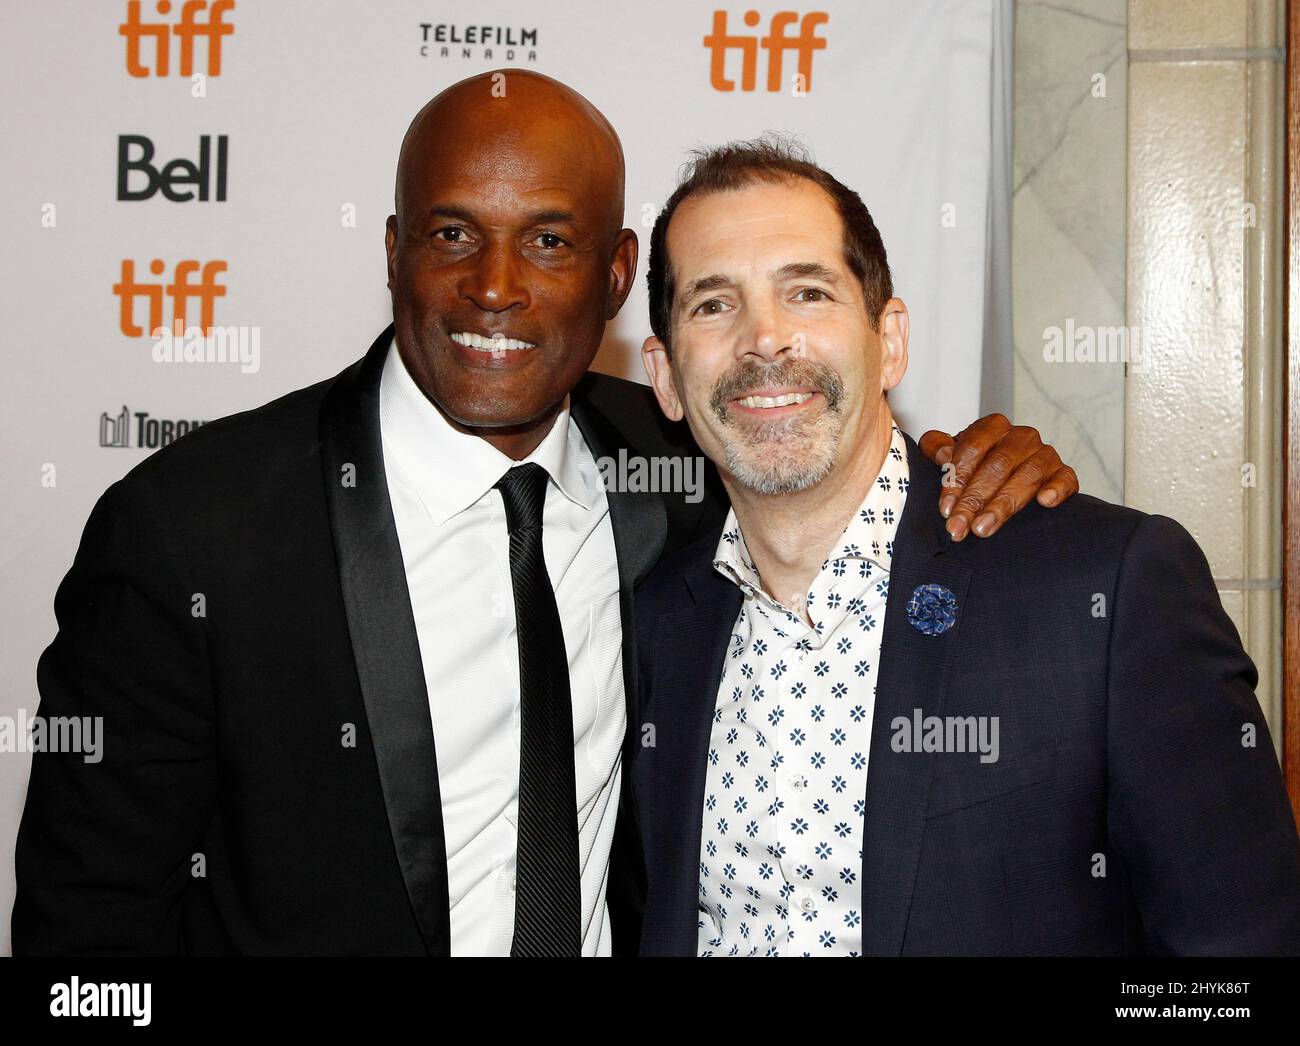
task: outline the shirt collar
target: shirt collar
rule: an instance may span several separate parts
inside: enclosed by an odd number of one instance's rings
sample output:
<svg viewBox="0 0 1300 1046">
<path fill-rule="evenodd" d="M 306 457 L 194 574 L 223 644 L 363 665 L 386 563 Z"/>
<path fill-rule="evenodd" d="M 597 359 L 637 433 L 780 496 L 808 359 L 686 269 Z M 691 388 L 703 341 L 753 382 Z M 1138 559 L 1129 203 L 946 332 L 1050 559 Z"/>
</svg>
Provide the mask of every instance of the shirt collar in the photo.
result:
<svg viewBox="0 0 1300 1046">
<path fill-rule="evenodd" d="M 906 443 L 897 425 L 892 425 L 891 440 L 879 472 L 862 503 L 821 566 L 823 572 L 835 562 L 853 559 L 871 561 L 888 574 L 892 561 L 893 545 L 904 506 L 910 479 Z M 724 576 L 755 596 L 764 595 L 759 574 L 748 553 L 734 510 L 730 508 L 715 553 L 713 565 Z"/>
<path fill-rule="evenodd" d="M 459 431 L 422 392 L 403 363 L 394 338 L 383 368 L 380 386 L 380 427 L 386 458 L 391 458 L 415 488 L 434 523 L 440 525 L 479 501 L 516 462 L 479 437 Z M 540 444 L 523 460 L 541 465 L 562 494 L 576 505 L 589 510 L 595 507 L 599 493 L 596 471 L 580 468 L 581 433 L 570 421 L 570 399 L 567 394 L 552 426 Z"/>
</svg>

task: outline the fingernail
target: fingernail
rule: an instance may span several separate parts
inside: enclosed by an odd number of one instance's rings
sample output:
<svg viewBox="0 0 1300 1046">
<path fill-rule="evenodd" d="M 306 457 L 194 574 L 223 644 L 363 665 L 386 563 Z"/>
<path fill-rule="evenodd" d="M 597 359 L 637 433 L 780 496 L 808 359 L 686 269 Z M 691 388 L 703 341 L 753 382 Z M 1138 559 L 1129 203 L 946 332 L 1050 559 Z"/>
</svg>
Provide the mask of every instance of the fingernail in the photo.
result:
<svg viewBox="0 0 1300 1046">
<path fill-rule="evenodd" d="M 950 520 L 947 528 L 953 539 L 959 541 L 965 537 L 967 532 L 967 525 L 963 518 L 959 517 L 954 520 Z"/>
<path fill-rule="evenodd" d="M 1043 496 L 1041 503 L 1047 506 L 1055 505 L 1059 499 L 1057 492 L 1053 490 L 1048 490 Z"/>
<path fill-rule="evenodd" d="M 948 518 L 955 507 L 956 497 L 952 495 L 946 495 L 941 499 L 940 510 L 943 517 Z"/>
<path fill-rule="evenodd" d="M 990 513 L 984 513 L 975 520 L 973 527 L 974 531 L 981 537 L 986 536 L 996 521 L 994 515 Z"/>
</svg>

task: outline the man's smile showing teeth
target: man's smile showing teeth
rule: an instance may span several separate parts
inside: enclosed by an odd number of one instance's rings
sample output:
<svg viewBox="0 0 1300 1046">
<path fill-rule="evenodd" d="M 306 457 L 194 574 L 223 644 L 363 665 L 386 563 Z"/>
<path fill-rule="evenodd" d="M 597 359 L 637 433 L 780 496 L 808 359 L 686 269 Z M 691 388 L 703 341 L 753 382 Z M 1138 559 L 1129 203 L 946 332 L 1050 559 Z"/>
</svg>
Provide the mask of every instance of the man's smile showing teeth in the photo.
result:
<svg viewBox="0 0 1300 1046">
<path fill-rule="evenodd" d="M 472 332 L 455 332 L 450 334 L 451 340 L 464 347 L 487 351 L 516 351 L 536 347 L 535 343 L 499 336 L 486 337 Z"/>
<path fill-rule="evenodd" d="M 801 404 L 812 398 L 814 392 L 797 392 L 772 397 L 753 395 L 740 398 L 734 401 L 739 405 L 750 408 L 770 408 Z"/>
</svg>

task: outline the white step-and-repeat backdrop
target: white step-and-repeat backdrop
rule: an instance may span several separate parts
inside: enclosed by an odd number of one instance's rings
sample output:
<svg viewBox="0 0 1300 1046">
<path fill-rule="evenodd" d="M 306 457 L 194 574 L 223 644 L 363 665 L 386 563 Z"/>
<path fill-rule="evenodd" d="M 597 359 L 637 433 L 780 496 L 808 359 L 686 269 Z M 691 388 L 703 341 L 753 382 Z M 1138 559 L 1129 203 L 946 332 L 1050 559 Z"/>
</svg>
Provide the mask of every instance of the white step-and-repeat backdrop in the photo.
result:
<svg viewBox="0 0 1300 1046">
<path fill-rule="evenodd" d="M 978 414 L 989 300 L 1006 301 L 996 257 L 1005 220 L 1000 122 L 1005 116 L 1007 9 L 996 0 L 852 0 L 724 4 L 695 0 L 447 3 L 430 0 L 6 0 L 0 44 L 3 150 L 0 178 L 4 413 L 0 631 L 0 718 L 12 724 L 36 710 L 35 661 L 55 632 L 52 598 L 96 497 L 138 461 L 194 424 L 248 408 L 333 374 L 359 356 L 389 319 L 383 240 L 399 143 L 411 117 L 429 97 L 466 75 L 499 67 L 533 68 L 571 84 L 605 112 L 622 136 L 628 163 L 626 224 L 642 234 L 643 256 L 654 215 L 671 189 L 687 148 L 776 130 L 796 133 L 821 163 L 862 195 L 878 222 L 912 323 L 911 371 L 892 402 L 911 431 L 963 425 Z M 242 362 L 176 364 L 156 361 L 150 330 L 178 320 L 247 329 Z M 30 759 L 0 731 L 0 951 L 7 951 L 14 842 Z M 638 349 L 648 329 L 642 274 L 635 292 L 608 332 L 596 369 L 644 380 Z"/>
</svg>

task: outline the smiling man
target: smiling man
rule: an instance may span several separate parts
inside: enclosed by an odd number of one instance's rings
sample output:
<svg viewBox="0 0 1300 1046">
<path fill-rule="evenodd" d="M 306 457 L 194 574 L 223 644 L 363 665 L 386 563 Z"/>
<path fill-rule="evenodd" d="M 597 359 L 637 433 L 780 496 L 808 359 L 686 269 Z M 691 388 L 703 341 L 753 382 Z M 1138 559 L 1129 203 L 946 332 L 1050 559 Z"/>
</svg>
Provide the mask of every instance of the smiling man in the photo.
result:
<svg viewBox="0 0 1300 1046">
<path fill-rule="evenodd" d="M 636 273 L 637 237 L 623 226 L 622 148 L 606 119 L 570 88 L 532 72 L 479 75 L 448 88 L 417 114 L 402 145 L 386 246 L 394 323 L 341 375 L 195 431 L 142 463 L 100 498 L 55 603 L 60 631 L 38 665 L 42 715 L 103 716 L 103 761 L 90 765 L 73 755 L 37 754 L 18 842 L 13 938 L 16 954 L 208 954 L 593 955 L 636 950 L 640 898 L 637 819 L 623 768 L 634 743 L 631 590 L 661 556 L 719 523 L 726 508 L 714 473 L 704 498 L 603 488 L 596 462 L 604 457 L 681 458 L 698 454 L 684 427 L 665 423 L 645 386 L 586 372 Z M 993 419 L 970 429 L 963 448 L 936 434 L 936 454 L 957 454 L 954 527 L 960 531 L 986 503 L 997 522 L 1033 498 L 1062 502 L 1077 485 L 1036 433 Z M 941 524 L 937 490 L 928 511 Z"/>
<path fill-rule="evenodd" d="M 1203 554 L 1177 523 L 1080 496 L 1052 513 L 1031 505 L 990 542 L 956 544 L 932 514 L 941 474 L 896 426 L 887 398 L 907 370 L 909 322 L 872 217 L 858 195 L 778 139 L 706 150 L 665 206 L 652 235 L 649 277 L 653 332 L 643 353 L 665 415 L 687 420 L 702 449 L 718 466 L 732 506 L 725 523 L 659 565 L 637 594 L 641 745 L 632 765 L 649 874 L 642 951 L 654 955 L 1294 954 L 1300 950 L 1300 845 L 1254 689 L 1257 675 L 1220 603 Z"/>
</svg>

